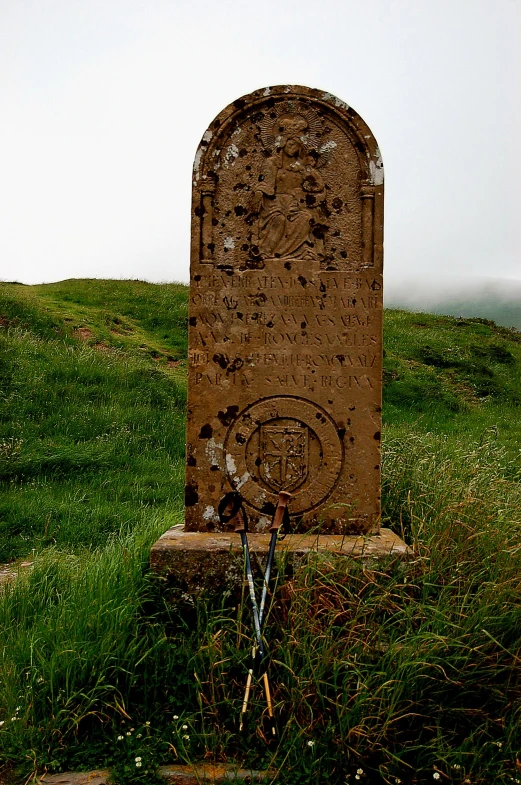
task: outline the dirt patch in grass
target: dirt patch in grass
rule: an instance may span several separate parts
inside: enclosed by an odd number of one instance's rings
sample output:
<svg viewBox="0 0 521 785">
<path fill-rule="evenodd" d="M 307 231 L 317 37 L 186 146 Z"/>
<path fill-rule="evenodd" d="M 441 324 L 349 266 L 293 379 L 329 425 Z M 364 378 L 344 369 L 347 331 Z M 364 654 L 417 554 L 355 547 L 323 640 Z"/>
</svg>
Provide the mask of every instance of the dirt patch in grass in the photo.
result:
<svg viewBox="0 0 521 785">
<path fill-rule="evenodd" d="M 100 352 L 105 353 L 111 353 L 115 351 L 113 347 L 109 346 L 106 342 L 102 341 L 99 342 L 93 345 L 93 348 Z"/>
<path fill-rule="evenodd" d="M 11 582 L 16 579 L 20 571 L 30 569 L 34 566 L 34 561 L 17 561 L 15 562 L 0 564 L 0 590 L 3 585 Z M 0 785 L 2 785 L 2 775 L 0 771 Z"/>
<path fill-rule="evenodd" d="M 73 336 L 78 339 L 82 341 L 86 341 L 93 337 L 93 333 L 91 329 L 87 327 L 83 326 L 73 330 Z"/>
</svg>

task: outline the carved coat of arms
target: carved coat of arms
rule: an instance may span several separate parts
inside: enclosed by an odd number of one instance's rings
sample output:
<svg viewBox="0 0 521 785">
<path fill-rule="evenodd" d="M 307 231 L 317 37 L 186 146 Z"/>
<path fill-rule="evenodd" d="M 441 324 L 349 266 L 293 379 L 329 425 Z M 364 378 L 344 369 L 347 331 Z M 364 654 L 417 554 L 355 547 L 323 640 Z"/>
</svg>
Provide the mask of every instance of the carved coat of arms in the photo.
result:
<svg viewBox="0 0 521 785">
<path fill-rule="evenodd" d="M 303 425 L 280 426 L 263 424 L 260 430 L 260 457 L 261 463 L 259 469 L 262 480 L 274 491 L 286 490 L 291 491 L 303 483 L 308 473 L 308 428 Z"/>
</svg>

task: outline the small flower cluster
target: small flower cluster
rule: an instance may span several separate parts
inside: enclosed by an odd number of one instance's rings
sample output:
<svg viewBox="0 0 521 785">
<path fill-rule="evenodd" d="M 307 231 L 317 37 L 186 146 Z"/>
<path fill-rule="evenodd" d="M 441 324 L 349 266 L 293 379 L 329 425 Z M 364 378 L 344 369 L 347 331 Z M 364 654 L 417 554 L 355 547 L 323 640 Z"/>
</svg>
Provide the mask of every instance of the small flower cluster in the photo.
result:
<svg viewBox="0 0 521 785">
<path fill-rule="evenodd" d="M 190 736 L 187 732 L 182 735 L 182 739 L 185 741 L 189 741 L 190 740 Z M 186 731 L 188 730 L 188 725 L 184 723 L 181 727 L 181 730 Z M 179 715 L 173 715 L 173 720 L 175 721 L 179 719 Z M 173 729 L 172 732 L 174 734 L 179 732 L 178 729 Z"/>
<path fill-rule="evenodd" d="M 124 745 L 123 746 L 127 753 L 131 753 L 135 756 L 133 759 L 135 767 L 139 769 L 143 767 L 143 758 L 138 753 L 143 751 L 141 744 L 147 743 L 145 737 L 144 742 L 140 742 L 138 748 L 134 749 L 133 739 L 142 740 L 146 730 L 146 737 L 150 738 L 151 722 L 147 720 L 142 728 L 143 732 L 135 733 L 136 728 L 132 727 L 125 731 L 122 730 L 116 737 L 117 742 L 124 742 L 129 739 L 128 745 L 130 746 Z M 143 772 L 146 776 L 148 773 L 148 769 Z M 125 725 L 124 719 L 121 724 Z"/>
</svg>

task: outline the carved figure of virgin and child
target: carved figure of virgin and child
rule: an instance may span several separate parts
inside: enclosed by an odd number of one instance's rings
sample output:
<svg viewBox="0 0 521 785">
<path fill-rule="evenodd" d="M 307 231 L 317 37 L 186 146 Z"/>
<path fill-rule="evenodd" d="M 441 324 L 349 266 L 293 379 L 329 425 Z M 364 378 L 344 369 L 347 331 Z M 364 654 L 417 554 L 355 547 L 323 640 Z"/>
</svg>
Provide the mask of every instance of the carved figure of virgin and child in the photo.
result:
<svg viewBox="0 0 521 785">
<path fill-rule="evenodd" d="M 279 116 L 273 125 L 272 133 L 275 138 L 276 152 L 266 160 L 261 176 L 253 195 L 252 210 L 258 217 L 252 239 L 252 245 L 258 247 L 258 256 L 263 259 L 274 258 L 285 260 L 295 259 L 321 261 L 324 256 L 324 244 L 320 230 L 320 219 L 317 206 L 320 202 L 324 191 L 324 181 L 317 167 L 317 156 L 313 157 L 307 149 L 305 141 L 309 123 L 302 114 L 288 113 Z"/>
</svg>

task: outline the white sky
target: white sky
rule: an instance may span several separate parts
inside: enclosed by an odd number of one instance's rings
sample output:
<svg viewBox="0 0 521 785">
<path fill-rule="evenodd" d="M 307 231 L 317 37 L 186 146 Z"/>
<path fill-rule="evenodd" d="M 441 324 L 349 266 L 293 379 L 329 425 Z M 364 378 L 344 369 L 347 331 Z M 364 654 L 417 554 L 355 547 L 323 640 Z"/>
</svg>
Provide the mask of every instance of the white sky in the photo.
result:
<svg viewBox="0 0 521 785">
<path fill-rule="evenodd" d="M 226 104 L 259 87 L 277 84 L 301 84 L 324 89 L 347 101 L 366 121 L 379 141 L 386 172 L 385 270 L 390 281 L 476 275 L 521 279 L 521 0 L 219 0 L 0 0 L 0 279 L 34 283 L 74 277 L 139 278 L 154 281 L 188 280 L 191 169 L 195 150 L 206 127 Z"/>
</svg>

